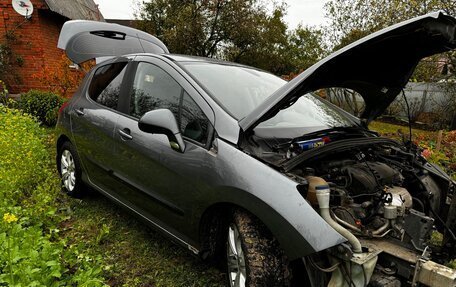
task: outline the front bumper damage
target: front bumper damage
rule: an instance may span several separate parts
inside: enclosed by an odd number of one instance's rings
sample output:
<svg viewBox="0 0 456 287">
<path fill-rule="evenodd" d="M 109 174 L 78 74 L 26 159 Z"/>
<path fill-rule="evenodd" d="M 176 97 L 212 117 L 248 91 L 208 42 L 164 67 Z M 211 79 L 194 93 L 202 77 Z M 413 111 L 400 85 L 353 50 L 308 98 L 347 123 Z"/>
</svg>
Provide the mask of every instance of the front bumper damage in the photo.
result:
<svg viewBox="0 0 456 287">
<path fill-rule="evenodd" d="M 397 274 L 404 278 L 409 278 L 409 284 L 413 287 L 422 285 L 434 287 L 456 287 L 456 270 L 434 262 L 428 259 L 428 254 L 426 248 L 421 256 L 410 250 L 383 239 L 381 240 L 361 240 L 362 245 L 367 248 L 369 253 L 382 254 L 382 258 L 395 257 L 395 262 L 399 262 L 396 267 L 396 271 L 389 268 L 377 268 L 378 272 L 385 275 L 392 274 Z M 385 286 L 401 286 L 392 282 L 391 284 Z"/>
</svg>

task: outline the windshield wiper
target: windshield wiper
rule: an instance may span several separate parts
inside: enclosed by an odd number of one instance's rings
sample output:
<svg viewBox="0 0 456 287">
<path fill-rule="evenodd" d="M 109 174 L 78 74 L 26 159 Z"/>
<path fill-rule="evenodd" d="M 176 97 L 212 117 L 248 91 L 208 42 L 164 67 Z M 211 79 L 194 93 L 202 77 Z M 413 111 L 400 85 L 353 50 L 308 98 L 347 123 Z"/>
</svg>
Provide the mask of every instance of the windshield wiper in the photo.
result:
<svg viewBox="0 0 456 287">
<path fill-rule="evenodd" d="M 322 136 L 334 134 L 346 134 L 354 132 L 358 134 L 360 133 L 362 134 L 366 134 L 378 136 L 377 132 L 371 131 L 360 126 L 344 126 L 342 127 L 334 127 L 327 129 L 318 131 L 303 135 L 300 139 L 303 138 L 308 138 L 318 136 Z"/>
<path fill-rule="evenodd" d="M 337 135 L 343 135 L 347 136 L 358 135 L 365 135 L 378 136 L 378 133 L 371 131 L 360 126 L 349 126 L 347 127 L 334 127 L 327 129 L 317 131 L 305 134 L 299 137 L 295 138 L 288 142 L 275 145 L 276 148 L 281 148 L 286 147 L 293 143 L 304 140 L 312 139 L 326 136 Z"/>
</svg>

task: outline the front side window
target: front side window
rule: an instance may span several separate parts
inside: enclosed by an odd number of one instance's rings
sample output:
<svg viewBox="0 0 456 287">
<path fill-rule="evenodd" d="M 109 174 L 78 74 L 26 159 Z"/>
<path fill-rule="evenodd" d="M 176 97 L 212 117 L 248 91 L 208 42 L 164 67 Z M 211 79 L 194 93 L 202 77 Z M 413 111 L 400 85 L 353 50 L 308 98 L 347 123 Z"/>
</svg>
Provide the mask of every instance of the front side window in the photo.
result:
<svg viewBox="0 0 456 287">
<path fill-rule="evenodd" d="M 122 81 L 126 70 L 127 62 L 120 62 L 103 66 L 98 68 L 95 73 L 89 88 L 89 95 L 91 99 L 100 104 L 112 109 L 117 109 Z"/>
<path fill-rule="evenodd" d="M 139 63 L 133 84 L 130 101 L 130 115 L 138 119 L 147 112 L 157 109 L 169 109 L 174 115 L 177 121 L 183 136 L 189 139 L 205 144 L 208 138 L 210 122 L 203 112 L 193 100 L 175 80 L 170 75 L 160 68 L 154 65 L 147 63 Z"/>
<path fill-rule="evenodd" d="M 171 76 L 157 66 L 146 63 L 140 63 L 139 62 L 133 85 L 130 103 L 130 115 L 138 119 L 147 112 L 153 110 L 162 108 L 171 110 L 177 119 L 180 100 L 183 89 Z"/>
<path fill-rule="evenodd" d="M 209 121 L 203 112 L 188 94 L 184 93 L 181 107 L 180 118 L 180 126 L 183 136 L 191 139 L 201 143 L 205 143 L 207 141 L 209 132 Z"/>
</svg>

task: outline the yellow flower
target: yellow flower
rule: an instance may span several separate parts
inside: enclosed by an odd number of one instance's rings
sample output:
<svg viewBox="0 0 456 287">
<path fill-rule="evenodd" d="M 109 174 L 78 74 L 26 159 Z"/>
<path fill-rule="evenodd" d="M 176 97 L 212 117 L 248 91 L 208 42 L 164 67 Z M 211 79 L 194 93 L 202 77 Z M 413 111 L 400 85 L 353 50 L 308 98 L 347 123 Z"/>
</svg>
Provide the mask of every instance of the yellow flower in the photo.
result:
<svg viewBox="0 0 456 287">
<path fill-rule="evenodd" d="M 3 216 L 3 221 L 9 224 L 9 223 L 16 222 L 18 219 L 14 214 L 6 213 Z"/>
</svg>

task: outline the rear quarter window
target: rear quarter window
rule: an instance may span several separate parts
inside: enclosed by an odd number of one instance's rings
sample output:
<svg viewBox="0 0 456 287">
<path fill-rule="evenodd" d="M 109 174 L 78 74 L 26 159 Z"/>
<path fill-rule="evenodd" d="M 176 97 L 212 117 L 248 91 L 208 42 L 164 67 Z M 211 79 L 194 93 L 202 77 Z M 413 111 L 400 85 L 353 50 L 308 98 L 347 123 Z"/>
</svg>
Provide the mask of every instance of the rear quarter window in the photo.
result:
<svg viewBox="0 0 456 287">
<path fill-rule="evenodd" d="M 121 62 L 117 63 L 110 64 L 100 67 L 96 70 L 89 87 L 89 95 L 91 99 L 100 104 L 109 108 L 113 109 L 117 109 L 122 81 L 126 70 L 127 62 Z"/>
</svg>

